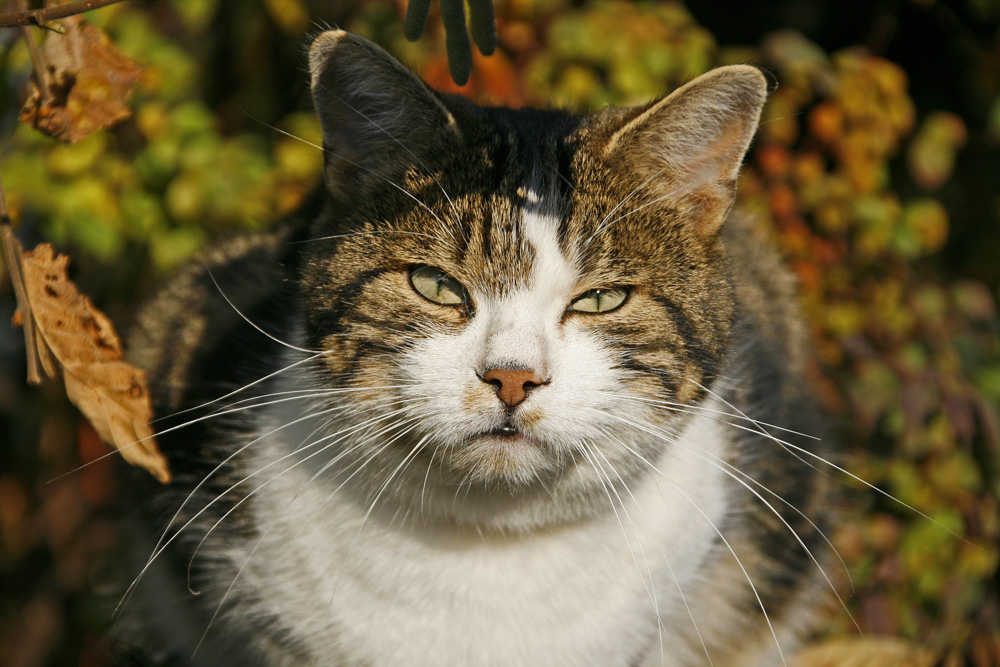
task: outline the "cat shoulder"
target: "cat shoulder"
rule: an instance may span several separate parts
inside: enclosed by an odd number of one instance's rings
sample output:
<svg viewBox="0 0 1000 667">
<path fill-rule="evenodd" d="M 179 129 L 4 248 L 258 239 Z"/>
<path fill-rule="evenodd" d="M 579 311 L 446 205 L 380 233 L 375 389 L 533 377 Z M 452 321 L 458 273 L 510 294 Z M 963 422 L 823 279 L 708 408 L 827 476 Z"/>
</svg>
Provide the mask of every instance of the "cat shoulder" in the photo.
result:
<svg viewBox="0 0 1000 667">
<path fill-rule="evenodd" d="M 254 316 L 263 310 L 274 310 L 293 295 L 297 270 L 298 244 L 303 241 L 306 228 L 322 209 L 325 200 L 318 188 L 303 203 L 299 209 L 268 231 L 239 235 L 216 244 L 175 274 L 142 308 L 130 333 L 127 346 L 129 361 L 147 371 L 155 407 L 172 410 L 178 409 L 194 378 L 200 375 L 203 367 L 239 329 L 252 327 L 247 321 L 257 321 Z"/>
</svg>

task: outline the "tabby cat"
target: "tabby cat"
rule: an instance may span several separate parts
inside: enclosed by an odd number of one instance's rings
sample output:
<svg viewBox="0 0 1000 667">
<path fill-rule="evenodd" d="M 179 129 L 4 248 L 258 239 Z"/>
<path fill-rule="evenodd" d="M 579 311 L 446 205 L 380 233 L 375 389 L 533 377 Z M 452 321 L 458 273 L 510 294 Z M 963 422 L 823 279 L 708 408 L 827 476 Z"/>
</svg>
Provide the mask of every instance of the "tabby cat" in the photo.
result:
<svg viewBox="0 0 1000 667">
<path fill-rule="evenodd" d="M 122 664 L 287 665 L 781 665 L 820 618 L 830 592 L 831 483 L 818 461 L 825 454 L 817 433 L 803 372 L 807 357 L 791 279 L 766 240 L 732 208 L 737 172 L 757 126 L 767 87 L 761 72 L 749 66 L 722 67 L 645 106 L 581 115 L 555 110 L 488 108 L 433 91 L 380 48 L 356 35 L 333 29 L 318 36 L 309 51 L 313 95 L 323 130 L 325 181 L 293 217 L 271 234 L 231 242 L 176 278 L 144 311 L 131 341 L 131 356 L 151 377 L 161 441 L 175 476 L 141 521 L 164 534 L 134 542 L 144 555 L 113 632 Z"/>
</svg>

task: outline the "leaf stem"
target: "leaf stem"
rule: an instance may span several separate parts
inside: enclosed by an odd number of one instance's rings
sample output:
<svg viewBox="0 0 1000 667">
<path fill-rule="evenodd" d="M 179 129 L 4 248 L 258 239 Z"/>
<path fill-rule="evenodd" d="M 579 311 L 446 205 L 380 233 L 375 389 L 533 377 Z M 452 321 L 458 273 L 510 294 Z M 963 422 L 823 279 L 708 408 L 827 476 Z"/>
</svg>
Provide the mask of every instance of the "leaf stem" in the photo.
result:
<svg viewBox="0 0 1000 667">
<path fill-rule="evenodd" d="M 23 247 L 13 232 L 2 183 L 2 178 L 0 178 L 0 239 L 2 243 L 4 258 L 15 294 L 19 314 L 24 333 L 27 362 L 27 383 L 34 385 L 40 385 L 43 379 L 36 344 L 34 321 L 24 285 L 22 270 Z"/>
<path fill-rule="evenodd" d="M 77 0 L 79 1 L 33 10 L 0 14 L 0 28 L 8 28 L 33 25 L 44 28 L 46 23 L 50 21 L 78 14 L 105 6 L 121 2 L 125 0 Z"/>
<path fill-rule="evenodd" d="M 22 27 L 23 35 L 25 39 L 33 66 L 34 72 L 41 95 L 43 103 L 48 102 L 52 96 L 52 90 L 50 86 L 49 74 L 42 60 L 37 43 L 31 30 L 27 27 Z"/>
</svg>

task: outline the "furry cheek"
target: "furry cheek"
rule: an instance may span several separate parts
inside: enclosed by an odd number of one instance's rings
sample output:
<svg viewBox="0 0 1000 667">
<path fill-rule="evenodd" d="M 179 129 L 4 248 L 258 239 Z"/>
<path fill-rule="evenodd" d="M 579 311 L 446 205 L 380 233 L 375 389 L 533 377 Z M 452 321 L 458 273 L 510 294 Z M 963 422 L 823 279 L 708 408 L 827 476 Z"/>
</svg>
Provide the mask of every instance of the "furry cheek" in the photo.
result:
<svg viewBox="0 0 1000 667">
<path fill-rule="evenodd" d="M 464 439 L 498 425 L 502 421 L 503 412 L 488 386 L 484 385 L 475 374 L 477 359 L 475 340 L 480 337 L 475 322 L 459 333 L 434 333 L 413 344 L 401 357 L 398 363 L 399 372 L 406 380 L 403 392 L 409 411 L 422 420 L 439 436 L 443 444 L 458 444 Z"/>
</svg>

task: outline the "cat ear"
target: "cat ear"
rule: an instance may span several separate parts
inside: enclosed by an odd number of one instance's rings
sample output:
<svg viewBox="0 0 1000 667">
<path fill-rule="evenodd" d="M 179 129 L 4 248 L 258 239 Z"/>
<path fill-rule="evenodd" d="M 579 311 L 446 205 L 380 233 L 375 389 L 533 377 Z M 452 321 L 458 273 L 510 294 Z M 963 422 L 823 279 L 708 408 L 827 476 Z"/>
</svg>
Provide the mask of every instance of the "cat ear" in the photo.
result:
<svg viewBox="0 0 1000 667">
<path fill-rule="evenodd" d="M 310 49 L 311 90 L 321 124 L 326 161 L 325 173 L 328 186 L 333 192 L 349 192 L 373 179 L 397 182 L 409 166 L 426 165 L 438 153 L 453 145 L 460 135 L 453 117 L 429 87 L 379 46 L 360 36 L 340 30 L 331 30 L 318 35 Z"/>
<path fill-rule="evenodd" d="M 651 106 L 616 132 L 605 148 L 605 157 L 630 165 L 645 187 L 692 222 L 693 229 L 700 234 L 713 235 L 722 225 L 733 203 L 736 178 L 742 161 L 757 127 L 767 91 L 767 83 L 760 70 L 749 66 L 729 66 L 717 69 L 697 78 Z"/>
</svg>

